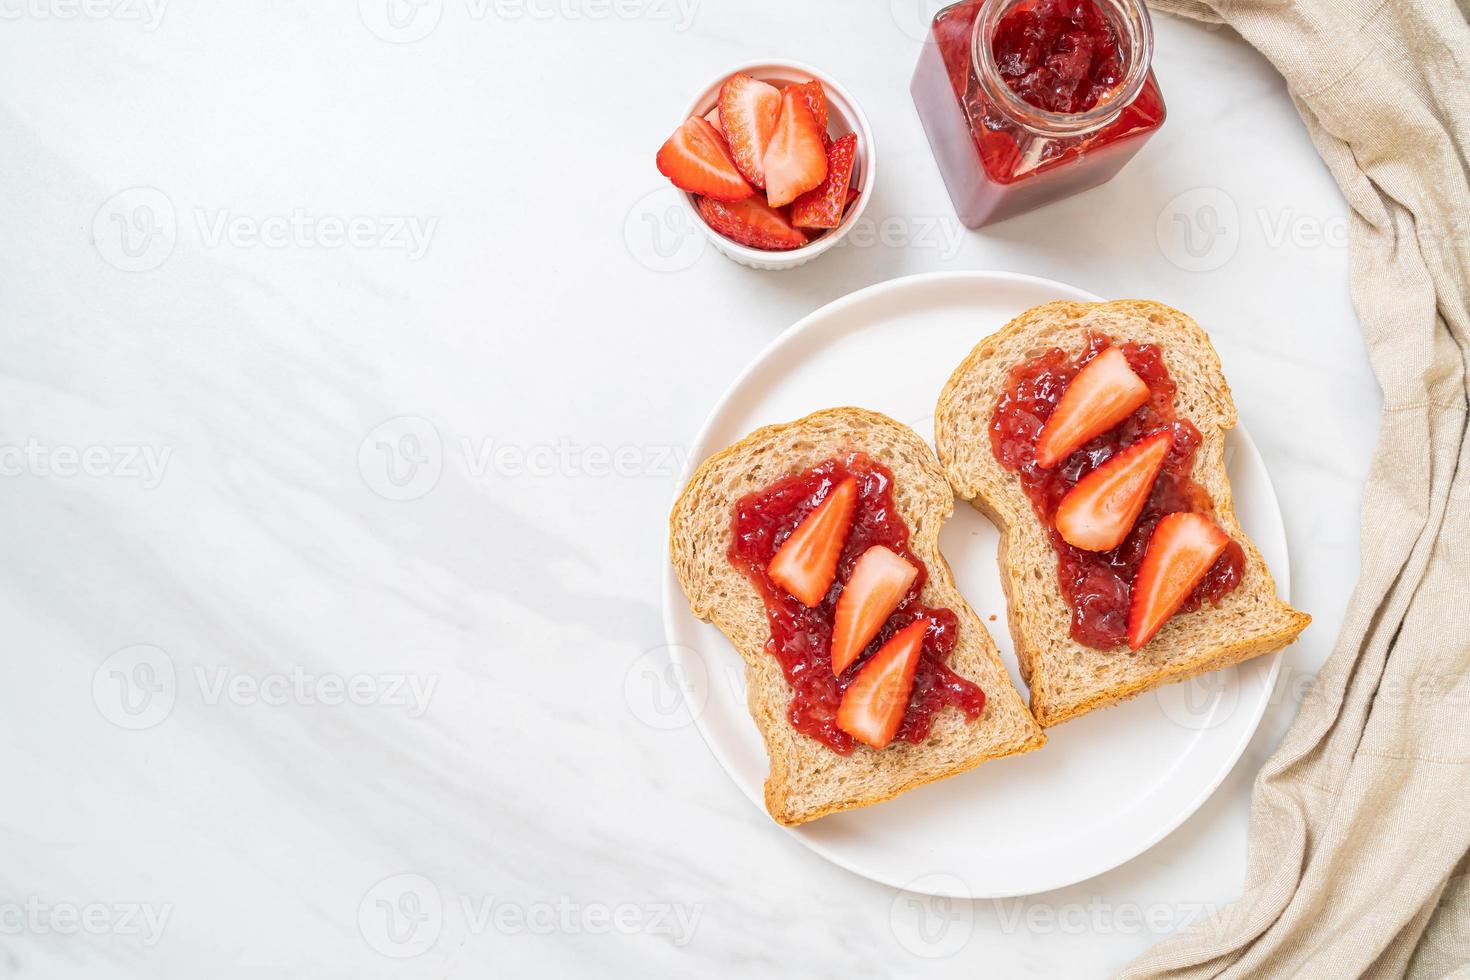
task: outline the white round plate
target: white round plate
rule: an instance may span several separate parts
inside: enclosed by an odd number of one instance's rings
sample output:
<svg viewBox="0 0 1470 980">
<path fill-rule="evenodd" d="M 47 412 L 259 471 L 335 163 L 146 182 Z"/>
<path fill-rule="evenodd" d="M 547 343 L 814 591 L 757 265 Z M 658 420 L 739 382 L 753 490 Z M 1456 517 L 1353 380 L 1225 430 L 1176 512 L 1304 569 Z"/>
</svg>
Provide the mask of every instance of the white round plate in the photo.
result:
<svg viewBox="0 0 1470 980">
<path fill-rule="evenodd" d="M 1067 886 L 1114 868 L 1155 844 L 1188 818 L 1222 782 L 1245 748 L 1263 714 L 1281 661 L 1278 654 L 1161 689 L 1048 730 L 1049 742 L 1039 751 L 983 764 L 969 772 L 906 793 L 891 802 L 827 817 L 788 831 L 813 850 L 854 873 L 907 891 L 977 898 L 1027 895 Z M 932 443 L 932 413 L 938 394 L 953 369 L 980 339 L 1029 307 L 1057 299 L 1090 301 L 1098 298 L 1062 283 L 1017 274 L 976 272 L 921 275 L 882 283 L 837 300 L 795 324 L 757 357 L 722 397 L 690 451 L 691 466 L 759 427 L 836 405 L 861 405 L 907 423 Z M 745 703 L 742 660 L 717 629 L 694 618 L 670 567 L 664 579 L 664 615 L 671 654 L 700 732 L 732 779 L 761 808 L 768 759 Z M 960 501 L 940 540 L 961 591 L 995 637 L 1017 688 L 1023 691 L 1007 627 L 996 556 L 998 533 L 980 514 Z M 1271 567 L 1283 596 L 1289 594 L 1287 545 L 1275 496 L 1259 453 L 1242 427 L 1227 438 L 1226 458 L 1239 519 Z"/>
</svg>

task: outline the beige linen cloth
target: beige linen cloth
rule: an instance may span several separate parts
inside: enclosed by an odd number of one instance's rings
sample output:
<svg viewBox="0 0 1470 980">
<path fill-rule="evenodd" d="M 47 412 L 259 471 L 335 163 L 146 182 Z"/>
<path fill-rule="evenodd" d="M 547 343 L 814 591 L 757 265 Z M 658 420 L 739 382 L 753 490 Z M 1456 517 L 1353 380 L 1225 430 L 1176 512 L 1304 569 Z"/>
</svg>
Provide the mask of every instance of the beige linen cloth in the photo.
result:
<svg viewBox="0 0 1470 980">
<path fill-rule="evenodd" d="M 1152 0 L 1159 9 L 1232 26 L 1276 66 L 1349 205 L 1352 294 L 1385 403 L 1378 448 L 1364 495 L 1361 531 L 1362 571 L 1336 646 L 1278 751 L 1259 774 L 1253 793 L 1246 892 L 1231 908 L 1147 952 L 1122 974 L 1126 978 L 1470 976 L 1470 581 L 1470 447 L 1467 443 L 1467 354 L 1470 350 L 1470 40 L 1466 8 L 1450 0 Z"/>
</svg>

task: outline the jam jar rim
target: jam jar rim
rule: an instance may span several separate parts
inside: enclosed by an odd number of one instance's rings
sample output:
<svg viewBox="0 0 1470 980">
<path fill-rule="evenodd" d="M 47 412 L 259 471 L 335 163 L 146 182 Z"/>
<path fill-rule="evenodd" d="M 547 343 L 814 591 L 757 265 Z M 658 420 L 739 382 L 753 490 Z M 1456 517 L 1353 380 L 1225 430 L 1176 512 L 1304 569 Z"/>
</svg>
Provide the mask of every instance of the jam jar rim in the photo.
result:
<svg viewBox="0 0 1470 980">
<path fill-rule="evenodd" d="M 1153 34 L 1151 18 L 1143 0 L 1093 0 L 1107 17 L 1111 8 L 1123 51 L 1128 61 L 1128 72 L 1114 93 L 1087 110 L 1077 113 L 1054 112 L 1032 105 L 1014 91 L 1001 75 L 989 42 L 1004 15 L 1016 6 L 1031 0 L 985 0 L 973 27 L 971 41 L 971 68 L 989 100 L 1015 123 L 1039 135 L 1053 137 L 1075 136 L 1092 132 L 1112 122 L 1139 96 L 1150 75 L 1153 49 Z"/>
</svg>

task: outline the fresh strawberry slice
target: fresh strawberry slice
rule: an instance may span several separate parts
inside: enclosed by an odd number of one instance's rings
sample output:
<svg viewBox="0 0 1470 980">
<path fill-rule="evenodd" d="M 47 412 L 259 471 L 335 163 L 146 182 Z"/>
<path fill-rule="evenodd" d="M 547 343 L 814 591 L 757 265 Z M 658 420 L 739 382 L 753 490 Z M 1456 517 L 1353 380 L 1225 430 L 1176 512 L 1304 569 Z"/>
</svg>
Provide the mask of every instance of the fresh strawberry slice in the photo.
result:
<svg viewBox="0 0 1470 980">
<path fill-rule="evenodd" d="M 1141 440 L 1121 451 L 1082 478 L 1062 499 L 1055 513 L 1054 523 L 1062 538 L 1075 547 L 1091 551 L 1108 551 L 1121 543 L 1131 531 L 1148 499 L 1153 485 L 1173 444 L 1173 431 L 1166 429 Z"/>
<path fill-rule="evenodd" d="M 718 104 L 702 117 L 718 132 L 724 139 L 724 133 L 720 119 Z"/>
<path fill-rule="evenodd" d="M 845 691 L 837 713 L 837 726 L 859 741 L 879 750 L 894 740 L 908 706 L 929 619 L 919 619 L 893 635 L 862 668 Z"/>
<path fill-rule="evenodd" d="M 872 546 L 860 556 L 838 599 L 835 611 L 831 648 L 831 656 L 834 675 L 840 675 L 861 653 L 905 596 L 917 577 L 918 570 L 905 559 L 885 546 Z"/>
<path fill-rule="evenodd" d="M 852 523 L 857 494 L 856 479 L 850 477 L 836 486 L 800 523 L 779 549 L 768 566 L 768 576 L 808 607 L 814 607 L 822 602 L 835 576 L 838 561 Z"/>
<path fill-rule="evenodd" d="M 822 135 L 825 143 L 827 139 L 828 127 L 828 112 L 825 91 L 820 82 L 815 79 L 795 87 L 805 100 L 815 119 L 818 129 Z"/>
<path fill-rule="evenodd" d="M 861 192 L 857 188 L 849 187 L 844 205 L 844 215 L 861 196 Z"/>
<path fill-rule="evenodd" d="M 1043 427 L 1036 445 L 1036 463 L 1045 469 L 1054 466 L 1091 439 L 1115 427 L 1150 399 L 1150 390 L 1145 382 L 1134 372 L 1120 349 L 1110 346 L 1088 362 L 1069 384 L 1056 408 Z"/>
<path fill-rule="evenodd" d="M 721 87 L 718 103 L 720 127 L 727 141 L 739 172 L 756 188 L 765 187 L 763 161 L 775 130 L 781 106 L 781 93 L 775 87 L 743 73 L 735 73 Z"/>
<path fill-rule="evenodd" d="M 802 194 L 820 185 L 827 175 L 827 158 L 822 133 L 807 101 L 797 86 L 790 86 L 781 92 L 781 107 L 775 131 L 762 161 L 768 201 L 772 207 L 785 206 Z"/>
<path fill-rule="evenodd" d="M 791 208 L 791 222 L 799 227 L 816 228 L 835 228 L 841 222 L 855 165 L 858 140 L 856 134 L 847 134 L 831 144 L 828 149 L 828 175 L 821 185 L 796 199 Z"/>
<path fill-rule="evenodd" d="M 738 170 L 720 134 L 703 117 L 689 117 L 661 148 L 657 155 L 658 170 L 681 189 L 722 201 L 738 201 L 749 197 L 754 191 Z"/>
<path fill-rule="evenodd" d="M 699 198 L 697 205 L 699 212 L 709 226 L 726 237 L 741 244 L 769 251 L 784 251 L 807 245 L 807 237 L 792 225 L 783 213 L 770 207 L 756 195 L 737 202 L 721 202 L 708 197 Z"/>
<path fill-rule="evenodd" d="M 1190 595 L 1231 541 L 1210 517 L 1193 512 L 1176 512 L 1164 516 L 1157 524 L 1133 583 L 1126 639 L 1131 649 L 1136 651 L 1149 641 Z"/>
</svg>

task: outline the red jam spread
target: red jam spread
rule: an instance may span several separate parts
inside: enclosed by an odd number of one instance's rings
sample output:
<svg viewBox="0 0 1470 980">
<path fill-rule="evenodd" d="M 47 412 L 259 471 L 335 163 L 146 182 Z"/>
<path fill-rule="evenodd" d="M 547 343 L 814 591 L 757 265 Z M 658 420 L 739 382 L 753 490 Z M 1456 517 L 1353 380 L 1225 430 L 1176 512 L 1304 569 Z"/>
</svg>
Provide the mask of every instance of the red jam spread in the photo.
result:
<svg viewBox="0 0 1470 980">
<path fill-rule="evenodd" d="M 924 617 L 932 623 L 925 636 L 908 707 L 895 739 L 918 744 L 928 736 L 934 715 L 947 705 L 958 708 L 973 721 L 984 709 L 985 695 L 978 686 L 955 673 L 945 664 L 957 641 L 958 619 L 952 610 L 923 606 L 917 601 L 928 575 L 926 566 L 909 548 L 909 530 L 894 506 L 891 471 L 863 454 L 855 453 L 828 461 L 740 499 L 735 506 L 729 559 L 755 586 L 764 600 L 771 635 L 766 648 L 778 661 L 793 692 L 788 714 L 792 727 L 844 755 L 851 753 L 856 741 L 836 725 L 841 696 L 870 656 L 898 630 Z M 909 592 L 862 655 L 838 677 L 831 669 L 830 646 L 836 601 L 859 556 L 875 544 L 888 547 L 920 570 Z M 840 558 L 834 583 L 818 607 L 808 608 L 768 577 L 767 568 L 782 543 L 835 486 L 851 476 L 856 478 L 858 491 L 852 527 Z"/>
<path fill-rule="evenodd" d="M 1122 51 L 1115 30 L 1092 0 L 1048 0 L 1019 5 L 1003 16 L 990 43 L 1002 79 L 1030 105 L 1055 113 L 1079 113 L 1090 109 L 1123 81 Z"/>
<path fill-rule="evenodd" d="M 1211 514 L 1215 508 L 1207 491 L 1190 477 L 1201 435 L 1191 422 L 1176 417 L 1173 405 L 1175 390 L 1158 345 L 1126 343 L 1118 346 L 1133 369 L 1149 386 L 1153 397 L 1120 425 L 1083 446 L 1052 470 L 1036 466 L 1034 444 L 1070 381 L 1086 363 L 1113 343 L 1104 334 L 1090 333 L 1087 346 L 1076 358 L 1055 347 L 1012 368 L 1007 389 L 999 398 L 989 426 L 993 451 L 1000 464 L 1017 473 L 1039 519 L 1047 526 L 1057 556 L 1060 589 L 1072 612 L 1071 635 L 1077 642 L 1104 650 L 1125 643 L 1132 582 L 1157 522 L 1166 514 L 1183 511 Z M 1070 546 L 1055 529 L 1054 514 L 1063 497 L 1083 476 L 1134 442 L 1166 427 L 1173 430 L 1174 442 L 1143 511 L 1128 537 L 1110 552 L 1090 552 Z M 1193 611 L 1206 599 L 1216 604 L 1239 585 L 1244 571 L 1244 552 L 1238 542 L 1232 541 L 1179 611 Z"/>
</svg>

